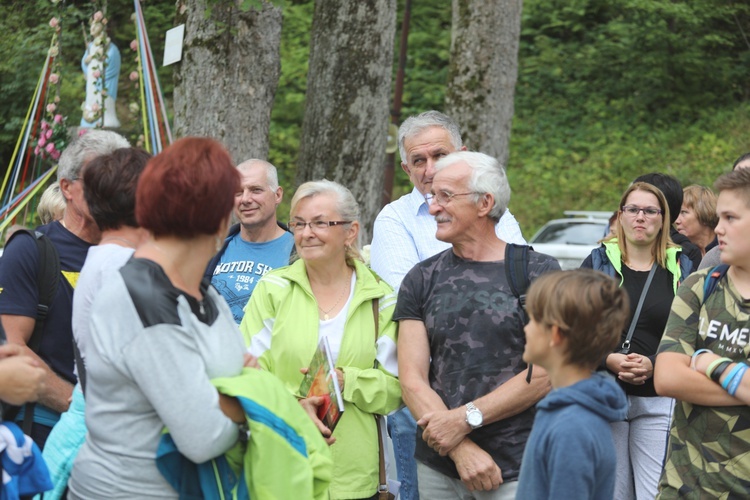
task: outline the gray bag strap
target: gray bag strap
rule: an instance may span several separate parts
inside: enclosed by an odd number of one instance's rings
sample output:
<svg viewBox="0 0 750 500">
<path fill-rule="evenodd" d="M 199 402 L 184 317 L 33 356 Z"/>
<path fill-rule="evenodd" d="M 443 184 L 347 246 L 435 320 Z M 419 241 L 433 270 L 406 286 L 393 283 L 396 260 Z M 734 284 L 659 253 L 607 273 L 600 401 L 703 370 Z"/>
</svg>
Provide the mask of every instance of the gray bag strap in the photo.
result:
<svg viewBox="0 0 750 500">
<path fill-rule="evenodd" d="M 657 263 L 655 261 L 650 271 L 643 289 L 641 293 L 637 307 L 632 320 L 625 340 L 622 345 L 622 349 L 629 349 L 630 347 L 631 341 L 643 304 L 657 267 Z"/>
</svg>

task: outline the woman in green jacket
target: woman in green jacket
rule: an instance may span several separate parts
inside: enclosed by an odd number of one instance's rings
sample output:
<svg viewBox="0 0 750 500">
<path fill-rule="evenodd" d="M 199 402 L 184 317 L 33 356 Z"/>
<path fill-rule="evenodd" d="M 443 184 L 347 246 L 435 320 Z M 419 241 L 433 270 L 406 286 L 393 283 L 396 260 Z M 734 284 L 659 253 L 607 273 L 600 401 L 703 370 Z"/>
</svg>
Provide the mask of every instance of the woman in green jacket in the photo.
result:
<svg viewBox="0 0 750 500">
<path fill-rule="evenodd" d="M 306 183 L 299 187 L 292 200 L 290 228 L 294 235 L 298 260 L 291 265 L 266 274 L 258 284 L 246 308 L 241 328 L 250 352 L 258 358 L 261 367 L 277 375 L 296 396 L 305 398 L 298 392 L 304 375 L 301 370 L 308 367 L 322 336 L 328 338 L 342 392 L 345 410 L 333 434 L 315 417 L 311 416 L 326 437 L 330 437 L 334 468 L 330 492 L 333 499 L 372 498 L 378 489 L 379 449 L 375 416 L 389 413 L 401 405 L 401 393 L 397 377 L 396 324 L 390 320 L 397 299 L 393 290 L 362 263 L 357 245 L 359 208 L 350 191 L 337 183 L 325 180 Z M 373 300 L 378 302 L 378 321 L 374 319 Z"/>
</svg>

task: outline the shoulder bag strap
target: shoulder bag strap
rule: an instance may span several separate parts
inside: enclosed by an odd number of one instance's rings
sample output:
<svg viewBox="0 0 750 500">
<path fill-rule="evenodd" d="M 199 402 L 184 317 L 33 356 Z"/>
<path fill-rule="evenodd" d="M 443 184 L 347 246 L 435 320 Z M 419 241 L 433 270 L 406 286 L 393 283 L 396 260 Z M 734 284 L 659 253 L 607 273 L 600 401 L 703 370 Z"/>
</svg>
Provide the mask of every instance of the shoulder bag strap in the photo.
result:
<svg viewBox="0 0 750 500">
<path fill-rule="evenodd" d="M 388 491 L 386 476 L 384 453 L 384 446 L 381 429 L 381 419 L 377 414 L 374 417 L 376 421 L 379 449 L 379 478 L 378 491 L 379 499 L 383 494 L 387 495 Z M 377 352 L 377 343 L 379 331 L 379 298 L 372 299 L 372 306 L 375 329 L 375 338 L 376 354 Z M 374 368 L 377 368 L 378 362 L 376 356 L 374 363 Z"/>
<path fill-rule="evenodd" d="M 655 261 L 650 271 L 643 289 L 641 293 L 637 307 L 632 320 L 625 340 L 622 345 L 622 349 L 629 349 L 630 347 L 632 337 L 646 296 L 656 270 L 658 265 Z"/>
</svg>

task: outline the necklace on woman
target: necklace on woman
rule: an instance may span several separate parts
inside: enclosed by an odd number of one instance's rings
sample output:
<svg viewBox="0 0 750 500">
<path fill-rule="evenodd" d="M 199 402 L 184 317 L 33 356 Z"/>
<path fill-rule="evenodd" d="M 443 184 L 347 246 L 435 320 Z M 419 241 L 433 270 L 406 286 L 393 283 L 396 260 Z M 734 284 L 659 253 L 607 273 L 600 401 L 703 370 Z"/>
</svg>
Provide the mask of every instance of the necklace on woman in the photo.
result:
<svg viewBox="0 0 750 500">
<path fill-rule="evenodd" d="M 631 270 L 639 272 L 650 271 L 650 270 L 653 265 L 653 260 L 646 265 L 645 265 L 641 263 L 637 264 L 633 263 L 634 262 L 629 261 L 625 263 Z"/>
<path fill-rule="evenodd" d="M 332 307 L 325 311 L 319 304 L 318 308 L 323 315 L 323 319 L 326 321 L 330 319 L 328 314 L 335 309 L 341 300 L 348 291 L 351 280 L 351 273 L 346 281 L 346 285 L 342 292 Z"/>
</svg>

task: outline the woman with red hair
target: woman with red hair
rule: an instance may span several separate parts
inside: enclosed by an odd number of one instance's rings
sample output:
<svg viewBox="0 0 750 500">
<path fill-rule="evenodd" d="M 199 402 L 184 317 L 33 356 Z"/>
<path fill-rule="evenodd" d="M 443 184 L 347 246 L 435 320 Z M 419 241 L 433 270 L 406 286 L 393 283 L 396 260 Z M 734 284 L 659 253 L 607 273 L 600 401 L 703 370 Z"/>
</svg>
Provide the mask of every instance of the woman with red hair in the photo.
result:
<svg viewBox="0 0 750 500">
<path fill-rule="evenodd" d="M 89 433 L 75 463 L 69 484 L 70 498 L 177 498 L 178 494 L 161 475 L 154 460 L 163 429 L 167 427 L 180 452 L 194 463 L 202 463 L 227 451 L 237 440 L 244 415 L 236 400 L 220 397 L 210 379 L 238 375 L 243 367 L 244 342 L 222 297 L 201 279 L 207 263 L 221 245 L 228 228 L 234 193 L 239 189 L 239 176 L 227 152 L 218 142 L 205 138 L 181 139 L 149 161 L 137 184 L 135 217 L 139 225 L 150 233 L 128 262 L 106 283 L 93 303 L 90 322 L 90 344 L 87 350 L 86 421 Z"/>
</svg>

